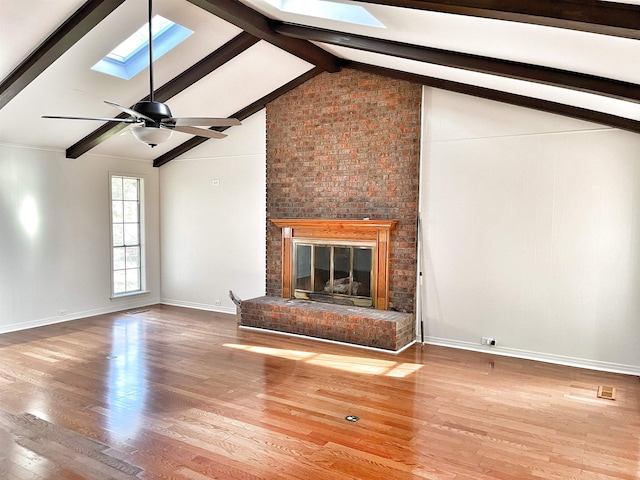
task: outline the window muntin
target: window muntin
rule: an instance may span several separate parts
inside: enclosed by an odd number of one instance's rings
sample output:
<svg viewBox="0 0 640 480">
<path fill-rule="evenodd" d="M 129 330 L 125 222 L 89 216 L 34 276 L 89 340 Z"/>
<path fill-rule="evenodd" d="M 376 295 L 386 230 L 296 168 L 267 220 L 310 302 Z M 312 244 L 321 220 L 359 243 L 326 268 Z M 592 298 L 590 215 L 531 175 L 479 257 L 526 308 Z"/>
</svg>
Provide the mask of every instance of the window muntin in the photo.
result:
<svg viewBox="0 0 640 480">
<path fill-rule="evenodd" d="M 143 182 L 141 178 L 111 175 L 111 217 L 112 271 L 112 292 L 113 296 L 142 292 L 144 288 L 143 261 L 143 238 L 142 217 L 143 207 L 142 203 Z"/>
</svg>

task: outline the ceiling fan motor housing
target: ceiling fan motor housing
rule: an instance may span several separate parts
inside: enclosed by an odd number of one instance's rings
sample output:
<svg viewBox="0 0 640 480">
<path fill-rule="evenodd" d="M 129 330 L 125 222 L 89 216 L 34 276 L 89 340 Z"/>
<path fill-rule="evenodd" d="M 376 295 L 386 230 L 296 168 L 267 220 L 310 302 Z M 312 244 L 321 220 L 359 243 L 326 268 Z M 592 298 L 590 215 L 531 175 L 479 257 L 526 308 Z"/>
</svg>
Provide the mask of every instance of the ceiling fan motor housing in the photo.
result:
<svg viewBox="0 0 640 480">
<path fill-rule="evenodd" d="M 133 110 L 139 113 L 155 120 L 155 124 L 150 124 L 152 123 L 145 119 L 146 126 L 159 126 L 160 121 L 165 118 L 171 118 L 172 114 L 168 106 L 164 103 L 152 101 L 142 101 L 135 104 Z"/>
</svg>

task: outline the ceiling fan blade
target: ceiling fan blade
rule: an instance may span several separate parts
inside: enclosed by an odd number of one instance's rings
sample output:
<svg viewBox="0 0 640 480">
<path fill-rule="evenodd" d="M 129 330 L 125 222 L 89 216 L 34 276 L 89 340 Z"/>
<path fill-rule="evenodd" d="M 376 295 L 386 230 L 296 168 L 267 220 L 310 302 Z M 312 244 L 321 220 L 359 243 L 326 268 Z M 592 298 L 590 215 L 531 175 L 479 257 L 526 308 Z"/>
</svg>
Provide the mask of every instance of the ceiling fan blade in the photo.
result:
<svg viewBox="0 0 640 480">
<path fill-rule="evenodd" d="M 198 126 L 217 127 L 238 126 L 242 124 L 237 118 L 224 118 L 202 117 L 175 117 L 173 118 L 163 119 L 163 122 L 171 123 L 177 126 Z"/>
<path fill-rule="evenodd" d="M 126 123 L 137 123 L 137 120 L 129 118 L 121 119 L 123 118 L 117 118 L 95 117 L 88 117 L 66 116 L 53 116 L 45 115 L 40 118 L 55 119 L 63 119 L 80 120 L 103 121 L 117 122 Z"/>
<path fill-rule="evenodd" d="M 189 126 L 175 126 L 171 127 L 166 127 L 173 130 L 194 135 L 216 139 L 225 138 L 227 135 L 223 133 L 211 130 Z"/>
<path fill-rule="evenodd" d="M 154 122 L 155 122 L 153 119 L 147 116 L 127 107 L 125 107 L 116 103 L 108 101 L 105 100 L 104 103 L 108 104 L 115 107 L 128 114 L 136 118 L 148 120 Z"/>
</svg>

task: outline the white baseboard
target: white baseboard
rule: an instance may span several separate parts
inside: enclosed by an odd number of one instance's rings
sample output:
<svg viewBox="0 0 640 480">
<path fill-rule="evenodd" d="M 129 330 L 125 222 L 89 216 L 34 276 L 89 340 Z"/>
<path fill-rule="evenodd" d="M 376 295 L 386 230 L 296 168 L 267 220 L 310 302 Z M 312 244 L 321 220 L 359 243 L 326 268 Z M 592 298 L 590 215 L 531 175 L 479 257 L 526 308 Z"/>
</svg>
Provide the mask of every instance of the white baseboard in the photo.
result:
<svg viewBox="0 0 640 480">
<path fill-rule="evenodd" d="M 166 305 L 191 308 L 200 310 L 213 311 L 213 312 L 231 314 L 235 315 L 237 312 L 235 307 L 229 307 L 217 306 L 208 304 L 204 304 L 192 302 L 187 302 L 178 300 L 168 299 L 162 298 L 159 303 Z"/>
<path fill-rule="evenodd" d="M 487 346 L 461 341 L 425 336 L 424 344 L 427 344 L 448 347 L 517 358 L 594 370 L 640 376 L 640 366 L 628 365 L 577 358 L 545 353 L 495 346 Z"/>
<path fill-rule="evenodd" d="M 63 315 L 38 319 L 26 322 L 0 326 L 0 334 L 7 333 L 50 325 L 81 319 L 94 316 L 153 305 L 160 303 L 160 299 L 157 298 L 151 299 L 147 297 L 138 297 L 135 301 L 132 296 L 129 301 L 119 301 L 108 307 L 75 312 Z"/>
</svg>

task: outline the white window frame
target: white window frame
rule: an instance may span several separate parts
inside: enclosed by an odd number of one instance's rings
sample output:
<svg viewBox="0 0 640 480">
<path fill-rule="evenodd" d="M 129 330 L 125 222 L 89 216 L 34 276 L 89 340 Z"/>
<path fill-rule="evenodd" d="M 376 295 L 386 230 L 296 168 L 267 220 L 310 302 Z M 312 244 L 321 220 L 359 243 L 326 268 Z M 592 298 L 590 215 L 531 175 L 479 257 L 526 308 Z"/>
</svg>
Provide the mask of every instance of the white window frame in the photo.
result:
<svg viewBox="0 0 640 480">
<path fill-rule="evenodd" d="M 109 172 L 109 227 L 110 236 L 109 240 L 110 252 L 110 284 L 111 298 L 113 299 L 148 293 L 146 289 L 147 284 L 146 271 L 146 250 L 145 195 L 145 179 L 143 175 Z M 138 243 L 131 245 L 125 245 L 124 239 L 122 245 L 114 245 L 114 225 L 124 224 L 124 222 L 114 222 L 113 178 L 131 179 L 137 180 L 138 184 L 138 233 Z M 115 291 L 115 276 L 117 271 L 123 271 L 121 268 L 116 269 L 116 257 L 115 259 L 116 248 L 128 247 L 139 247 L 139 267 L 125 267 L 124 271 L 131 270 L 135 270 L 139 269 L 139 288 L 127 291 L 125 281 L 125 291 Z M 114 201 L 121 201 L 117 199 Z"/>
</svg>

